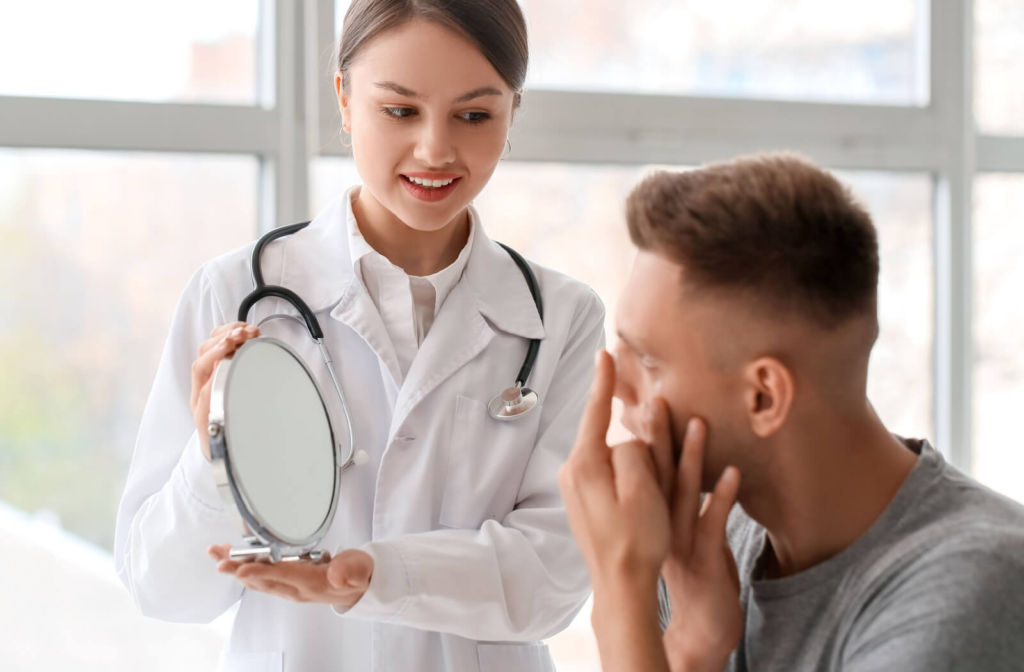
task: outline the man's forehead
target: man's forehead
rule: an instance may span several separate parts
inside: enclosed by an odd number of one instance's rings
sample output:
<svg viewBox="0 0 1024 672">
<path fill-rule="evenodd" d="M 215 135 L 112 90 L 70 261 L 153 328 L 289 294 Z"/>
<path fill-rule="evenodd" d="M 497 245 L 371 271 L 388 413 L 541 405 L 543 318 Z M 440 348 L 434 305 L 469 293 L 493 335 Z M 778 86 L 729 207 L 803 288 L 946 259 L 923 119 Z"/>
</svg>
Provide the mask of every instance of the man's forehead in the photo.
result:
<svg viewBox="0 0 1024 672">
<path fill-rule="evenodd" d="M 681 284 L 681 266 L 659 255 L 641 250 L 635 258 L 632 271 L 616 308 L 616 327 L 619 334 L 631 345 L 639 345 L 651 334 L 663 326 L 670 312 L 680 308 Z"/>
</svg>

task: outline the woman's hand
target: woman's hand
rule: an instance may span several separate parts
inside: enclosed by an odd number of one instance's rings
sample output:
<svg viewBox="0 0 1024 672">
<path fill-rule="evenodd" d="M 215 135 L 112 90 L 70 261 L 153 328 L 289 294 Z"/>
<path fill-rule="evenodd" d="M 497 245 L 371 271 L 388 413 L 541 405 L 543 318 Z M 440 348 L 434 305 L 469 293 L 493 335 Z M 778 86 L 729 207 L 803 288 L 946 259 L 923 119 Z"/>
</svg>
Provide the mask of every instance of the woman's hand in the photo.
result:
<svg viewBox="0 0 1024 672">
<path fill-rule="evenodd" d="M 673 672 L 721 672 L 738 643 L 744 629 L 744 616 L 739 601 L 739 578 L 734 558 L 728 545 L 725 532 L 728 516 L 736 501 L 740 480 L 739 471 L 734 467 L 725 468 L 712 493 L 707 495 L 702 507 L 700 501 L 701 479 L 706 431 L 703 421 L 693 418 L 688 425 L 673 494 L 672 509 L 672 546 L 662 571 L 672 606 L 672 617 L 664 638 L 667 655 Z"/>
<path fill-rule="evenodd" d="M 213 375 L 219 362 L 225 359 L 230 359 L 246 340 L 260 336 L 258 327 L 241 322 L 236 322 L 215 328 L 209 339 L 201 345 L 198 355 L 192 366 L 192 384 L 190 404 L 203 453 L 207 460 L 211 460 L 208 433 L 210 402 Z"/>
<path fill-rule="evenodd" d="M 233 575 L 247 588 L 298 602 L 321 603 L 345 607 L 353 607 L 368 589 L 374 568 L 374 562 L 371 556 L 363 551 L 353 549 L 344 551 L 333 558 L 326 552 L 320 564 L 307 561 L 282 562 L 274 564 L 255 561 L 234 561 L 229 558 L 230 545 L 210 546 L 207 553 L 218 562 L 217 567 L 219 572 Z"/>
</svg>

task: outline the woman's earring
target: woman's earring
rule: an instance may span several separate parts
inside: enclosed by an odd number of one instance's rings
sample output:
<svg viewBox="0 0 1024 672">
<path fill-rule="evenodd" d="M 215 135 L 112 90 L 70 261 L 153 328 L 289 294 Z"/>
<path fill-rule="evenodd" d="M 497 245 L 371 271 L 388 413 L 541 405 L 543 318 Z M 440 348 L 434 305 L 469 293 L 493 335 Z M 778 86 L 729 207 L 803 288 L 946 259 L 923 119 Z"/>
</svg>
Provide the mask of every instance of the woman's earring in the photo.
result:
<svg viewBox="0 0 1024 672">
<path fill-rule="evenodd" d="M 347 133 L 351 134 L 348 130 L 343 127 L 341 135 L 341 143 L 343 147 L 347 148 L 351 148 L 352 144 L 351 142 L 347 144 L 344 141 L 344 134 Z"/>
<path fill-rule="evenodd" d="M 510 140 L 507 139 L 506 142 L 507 147 L 507 151 L 505 155 L 501 157 L 502 161 L 506 159 L 510 156 L 511 152 L 511 145 Z"/>
</svg>

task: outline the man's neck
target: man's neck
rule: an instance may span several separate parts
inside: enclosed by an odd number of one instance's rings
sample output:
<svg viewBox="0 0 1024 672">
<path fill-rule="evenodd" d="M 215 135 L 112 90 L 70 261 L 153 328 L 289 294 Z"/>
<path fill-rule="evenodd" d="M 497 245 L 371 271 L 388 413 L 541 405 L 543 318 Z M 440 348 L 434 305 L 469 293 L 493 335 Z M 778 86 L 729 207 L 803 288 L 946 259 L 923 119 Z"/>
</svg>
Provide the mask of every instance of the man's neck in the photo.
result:
<svg viewBox="0 0 1024 672">
<path fill-rule="evenodd" d="M 768 578 L 776 578 L 796 574 L 833 557 L 849 547 L 869 529 L 887 509 L 917 461 L 917 456 L 888 432 L 865 399 L 865 412 L 841 420 L 820 418 L 811 430 L 792 437 L 779 453 L 782 463 L 770 480 L 743 502 L 746 512 L 765 527 L 774 556 L 766 554 Z"/>
<path fill-rule="evenodd" d="M 445 226 L 435 231 L 421 231 L 408 226 L 373 197 L 365 188 L 361 188 L 353 200 L 352 207 L 360 232 L 370 247 L 411 276 L 429 276 L 442 270 L 455 262 L 468 240 L 470 223 L 468 209 L 464 210 Z"/>
</svg>

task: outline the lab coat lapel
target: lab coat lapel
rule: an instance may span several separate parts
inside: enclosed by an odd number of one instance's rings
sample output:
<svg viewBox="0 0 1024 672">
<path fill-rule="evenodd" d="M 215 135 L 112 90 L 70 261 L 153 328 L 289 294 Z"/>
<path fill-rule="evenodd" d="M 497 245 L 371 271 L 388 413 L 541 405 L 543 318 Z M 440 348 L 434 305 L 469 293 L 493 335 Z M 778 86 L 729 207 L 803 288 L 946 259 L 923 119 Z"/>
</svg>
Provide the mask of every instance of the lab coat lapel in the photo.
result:
<svg viewBox="0 0 1024 672">
<path fill-rule="evenodd" d="M 395 350 L 378 311 L 371 298 L 361 283 L 353 281 L 349 285 L 341 300 L 331 313 L 331 317 L 345 324 L 356 332 L 376 354 L 381 363 L 382 371 L 389 375 L 391 384 L 388 388 L 390 400 L 395 404 L 397 391 L 400 387 L 401 375 L 400 367 Z"/>
<path fill-rule="evenodd" d="M 334 201 L 304 229 L 280 241 L 280 251 L 274 250 L 278 243 L 272 243 L 265 252 L 264 268 L 275 269 L 273 274 L 264 273 L 269 283 L 273 277 L 280 277 L 283 285 L 298 293 L 316 314 L 331 309 L 330 315 L 355 331 L 375 353 L 381 362 L 382 373 L 390 377 L 389 394 L 393 403 L 396 399 L 401 375 L 397 357 L 380 316 L 369 295 L 354 272 L 349 241 L 348 219 L 351 215 L 352 188 Z M 271 307 L 296 314 L 290 307 L 281 308 L 282 301 Z M 343 357 L 343 353 L 335 353 L 336 358 Z"/>
<path fill-rule="evenodd" d="M 473 247 L 463 276 L 444 302 L 413 363 L 398 398 L 390 434 L 394 435 L 410 412 L 429 394 L 484 350 L 495 335 L 495 329 L 525 338 L 544 338 L 544 328 L 524 277 L 509 255 L 486 235 L 475 209 L 470 208 L 475 227 Z M 501 384 L 496 382 L 496 393 Z"/>
<path fill-rule="evenodd" d="M 473 296 L 465 282 L 460 281 L 450 292 L 411 366 L 406 380 L 401 389 L 392 422 L 391 435 L 395 433 L 409 413 L 418 403 L 485 348 L 494 336 L 494 332 L 480 313 Z"/>
</svg>

